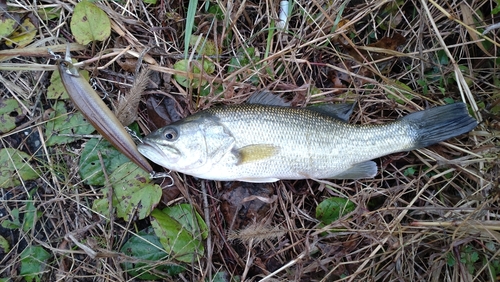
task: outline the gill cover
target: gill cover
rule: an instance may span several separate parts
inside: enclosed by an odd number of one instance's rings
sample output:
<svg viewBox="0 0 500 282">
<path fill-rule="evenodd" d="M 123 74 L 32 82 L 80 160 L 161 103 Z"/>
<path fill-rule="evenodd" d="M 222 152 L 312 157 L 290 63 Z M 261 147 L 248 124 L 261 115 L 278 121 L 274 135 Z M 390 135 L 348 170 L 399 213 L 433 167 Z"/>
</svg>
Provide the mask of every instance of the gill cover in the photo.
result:
<svg viewBox="0 0 500 282">
<path fill-rule="evenodd" d="M 205 140 L 206 148 L 206 154 L 205 156 L 206 160 L 205 165 L 210 161 L 210 165 L 214 163 L 218 163 L 223 157 L 230 153 L 235 145 L 235 138 L 227 128 L 220 124 L 216 122 L 204 122 L 200 125 L 200 129 L 203 131 Z"/>
</svg>

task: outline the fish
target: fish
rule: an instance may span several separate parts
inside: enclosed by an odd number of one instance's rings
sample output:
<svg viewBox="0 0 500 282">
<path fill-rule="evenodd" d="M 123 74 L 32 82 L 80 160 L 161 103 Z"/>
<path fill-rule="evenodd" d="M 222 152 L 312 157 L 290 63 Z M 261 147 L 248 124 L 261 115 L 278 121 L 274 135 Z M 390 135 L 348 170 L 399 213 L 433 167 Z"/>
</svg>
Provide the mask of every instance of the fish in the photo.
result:
<svg viewBox="0 0 500 282">
<path fill-rule="evenodd" d="M 281 180 L 314 179 L 354 179 L 373 178 L 377 173 L 377 164 L 372 160 L 393 153 L 415 150 L 435 144 L 471 131 L 478 125 L 477 121 L 469 115 L 466 104 L 460 102 L 436 107 L 412 113 L 394 121 L 383 124 L 352 124 L 347 122 L 354 106 L 343 104 L 329 104 L 299 108 L 290 107 L 283 104 L 262 104 L 257 102 L 237 105 L 218 106 L 201 111 L 155 131 L 147 135 L 138 146 L 138 151 L 151 161 L 168 169 L 203 179 L 221 181 L 237 181 L 263 183 Z"/>
</svg>

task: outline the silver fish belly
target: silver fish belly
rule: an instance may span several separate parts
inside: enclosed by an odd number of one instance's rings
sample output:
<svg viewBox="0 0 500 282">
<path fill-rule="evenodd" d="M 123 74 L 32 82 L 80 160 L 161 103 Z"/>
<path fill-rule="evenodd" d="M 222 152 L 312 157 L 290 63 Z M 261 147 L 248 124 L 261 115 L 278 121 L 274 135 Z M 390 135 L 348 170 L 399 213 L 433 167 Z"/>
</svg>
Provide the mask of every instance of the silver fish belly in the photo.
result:
<svg viewBox="0 0 500 282">
<path fill-rule="evenodd" d="M 283 179 L 354 179 L 375 177 L 378 168 L 372 159 L 396 152 L 407 151 L 431 145 L 470 131 L 477 125 L 476 120 L 469 116 L 464 103 L 456 103 L 410 114 L 396 121 L 381 125 L 359 125 L 349 124 L 331 115 L 325 114 L 324 109 L 317 111 L 312 108 L 295 108 L 254 104 L 246 104 L 235 106 L 216 107 L 196 114 L 158 130 L 145 137 L 142 144 L 137 145 L 139 152 L 152 161 L 169 169 L 206 179 L 226 181 L 233 180 L 252 182 L 271 182 Z"/>
</svg>

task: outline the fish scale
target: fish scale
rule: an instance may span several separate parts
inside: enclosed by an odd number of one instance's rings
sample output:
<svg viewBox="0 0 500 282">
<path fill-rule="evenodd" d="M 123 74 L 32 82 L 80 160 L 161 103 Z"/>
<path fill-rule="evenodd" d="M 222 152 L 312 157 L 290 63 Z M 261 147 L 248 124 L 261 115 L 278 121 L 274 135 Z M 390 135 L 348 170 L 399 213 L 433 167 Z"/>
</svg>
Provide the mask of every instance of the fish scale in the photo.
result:
<svg viewBox="0 0 500 282">
<path fill-rule="evenodd" d="M 325 107 L 320 111 L 311 108 L 300 108 L 255 104 L 216 107 L 203 111 L 160 129 L 145 137 L 143 143 L 138 146 L 139 152 L 151 160 L 167 168 L 205 179 L 220 180 L 237 180 L 251 182 L 270 182 L 282 179 L 326 179 L 330 178 L 345 179 L 369 178 L 375 176 L 377 168 L 372 159 L 396 152 L 407 151 L 433 144 L 470 131 L 478 124 L 468 113 L 464 103 L 456 103 L 414 113 L 390 123 L 378 125 L 367 125 L 349 124 L 337 118 L 337 113 L 325 114 Z"/>
<path fill-rule="evenodd" d="M 318 177 L 317 171 L 327 171 L 331 175 L 322 178 L 329 178 L 355 164 L 378 157 L 381 153 L 385 155 L 412 147 L 410 129 L 400 122 L 386 125 L 372 125 L 358 126 L 348 124 L 331 117 L 309 110 L 278 107 L 271 107 L 260 105 L 243 105 L 226 108 L 215 108 L 207 112 L 219 118 L 220 123 L 225 124 L 229 128 L 236 141 L 235 147 L 240 148 L 254 144 L 272 144 L 282 149 L 273 158 L 254 163 L 237 166 L 224 166 L 224 169 L 231 170 L 236 174 L 250 171 L 256 175 L 261 175 L 274 166 L 278 175 L 283 178 L 288 174 L 298 178 L 307 174 L 313 178 Z M 254 131 L 258 134 L 247 134 Z M 220 171 L 224 164 L 220 164 Z M 283 123 L 288 125 L 283 127 Z"/>
</svg>

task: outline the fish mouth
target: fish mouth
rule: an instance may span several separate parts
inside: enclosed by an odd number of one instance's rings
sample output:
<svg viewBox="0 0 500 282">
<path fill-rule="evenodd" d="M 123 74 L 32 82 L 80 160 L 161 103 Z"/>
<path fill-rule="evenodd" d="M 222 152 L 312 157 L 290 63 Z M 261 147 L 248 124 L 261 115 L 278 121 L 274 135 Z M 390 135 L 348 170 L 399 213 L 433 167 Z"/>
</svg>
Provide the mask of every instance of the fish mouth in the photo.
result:
<svg viewBox="0 0 500 282">
<path fill-rule="evenodd" d="M 138 151 L 144 156 L 154 162 L 162 166 L 167 167 L 166 164 L 171 164 L 179 159 L 179 152 L 177 149 L 167 146 L 160 146 L 155 143 L 149 142 L 143 139 L 143 143 L 138 144 L 137 147 Z"/>
</svg>

